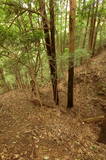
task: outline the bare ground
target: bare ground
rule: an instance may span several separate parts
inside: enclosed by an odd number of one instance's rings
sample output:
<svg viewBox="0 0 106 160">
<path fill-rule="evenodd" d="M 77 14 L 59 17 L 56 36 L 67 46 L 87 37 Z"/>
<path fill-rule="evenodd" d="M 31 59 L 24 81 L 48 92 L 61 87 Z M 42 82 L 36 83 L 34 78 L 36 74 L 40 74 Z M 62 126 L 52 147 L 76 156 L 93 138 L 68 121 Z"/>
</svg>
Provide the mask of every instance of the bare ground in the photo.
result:
<svg viewBox="0 0 106 160">
<path fill-rule="evenodd" d="M 70 111 L 66 110 L 66 82 L 64 81 L 60 82 L 59 86 L 60 94 L 60 106 L 55 106 L 51 99 L 51 89 L 48 87 L 41 89 L 43 105 L 42 107 L 37 106 L 30 101 L 30 96 L 28 91 L 24 90 L 17 90 L 8 92 L 0 96 L 0 160 L 43 160 L 44 157 L 50 160 L 106 160 L 106 134 L 101 134 L 106 131 L 106 128 L 101 127 L 101 125 L 104 126 L 102 121 L 89 123 L 84 123 L 83 119 L 100 115 L 106 113 L 106 102 L 105 98 L 106 94 L 106 73 L 105 69 L 106 63 L 106 56 L 104 52 L 82 66 L 75 69 L 75 94 L 75 104 L 74 108 Z"/>
</svg>

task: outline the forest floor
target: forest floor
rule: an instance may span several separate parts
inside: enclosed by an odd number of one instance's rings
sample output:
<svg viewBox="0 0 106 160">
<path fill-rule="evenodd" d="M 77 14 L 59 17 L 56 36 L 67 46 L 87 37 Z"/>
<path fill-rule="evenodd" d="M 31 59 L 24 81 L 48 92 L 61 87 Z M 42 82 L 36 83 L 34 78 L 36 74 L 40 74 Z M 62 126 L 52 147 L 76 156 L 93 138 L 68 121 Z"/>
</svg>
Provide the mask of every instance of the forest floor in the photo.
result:
<svg viewBox="0 0 106 160">
<path fill-rule="evenodd" d="M 106 70 L 105 72 L 106 64 L 106 53 L 104 52 L 95 57 L 90 60 L 85 64 L 75 69 L 75 79 L 74 90 L 75 104 L 74 108 L 70 111 L 66 109 L 66 81 L 62 80 L 59 84 L 60 104 L 59 106 L 55 106 L 51 99 L 52 99 L 51 90 L 49 87 L 41 88 L 40 92 L 42 93 L 42 99 L 44 106 L 40 107 L 34 104 L 30 100 L 30 93 L 25 90 L 16 90 L 8 92 L 4 94 L 0 95 L 0 160 L 41 160 L 49 158 L 49 160 L 106 160 L 106 124 L 103 129 L 103 121 L 83 122 L 85 118 L 93 117 L 101 115 L 106 114 L 106 98 L 105 100 L 106 92 Z"/>
</svg>

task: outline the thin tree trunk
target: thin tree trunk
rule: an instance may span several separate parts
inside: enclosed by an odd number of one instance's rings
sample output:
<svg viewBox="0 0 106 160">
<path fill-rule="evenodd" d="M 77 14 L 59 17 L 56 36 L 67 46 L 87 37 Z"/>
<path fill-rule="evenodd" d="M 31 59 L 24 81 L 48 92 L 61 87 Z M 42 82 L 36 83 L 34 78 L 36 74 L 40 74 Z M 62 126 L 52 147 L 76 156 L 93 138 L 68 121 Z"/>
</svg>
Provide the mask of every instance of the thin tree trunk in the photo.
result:
<svg viewBox="0 0 106 160">
<path fill-rule="evenodd" d="M 95 4 L 95 0 L 93 0 L 93 2 L 91 10 L 91 19 L 90 26 L 89 39 L 88 49 L 91 50 L 92 50 L 92 42 L 93 32 L 95 21 L 94 16 Z"/>
<path fill-rule="evenodd" d="M 59 34 L 60 40 L 60 51 L 62 55 L 63 52 L 63 31 L 62 33 L 63 27 L 62 29 L 63 21 L 63 14 L 61 9 L 61 17 L 60 21 L 61 19 L 61 23 L 60 36 Z"/>
<path fill-rule="evenodd" d="M 86 0 L 83 0 L 83 4 L 82 11 L 82 18 L 84 16 L 85 12 L 85 10 Z"/>
<path fill-rule="evenodd" d="M 92 50 L 92 56 L 94 56 L 95 52 L 96 41 L 97 37 L 98 30 L 100 22 L 100 19 L 98 19 L 98 21 L 95 33 L 94 38 Z"/>
<path fill-rule="evenodd" d="M 56 60 L 55 45 L 55 39 L 53 38 L 55 30 L 54 26 L 51 28 L 53 29 L 52 32 L 50 28 L 50 31 L 49 28 L 47 20 L 47 16 L 45 6 L 45 2 L 44 0 L 40 0 L 39 2 L 40 6 L 40 11 L 42 15 L 43 31 L 44 29 L 45 38 L 47 53 L 49 60 L 49 65 L 51 74 L 51 78 L 53 91 L 54 100 L 56 105 L 58 105 L 59 101 L 58 95 L 57 84 L 57 69 Z M 51 16 L 50 16 L 53 20 L 50 21 L 53 23 L 53 26 L 54 24 L 54 18 Z M 52 10 L 53 11 L 54 9 L 53 5 L 52 7 L 53 7 Z M 53 13 L 52 13 L 53 15 L 55 14 Z M 52 46 L 53 43 L 53 48 Z M 49 33 L 51 32 L 51 34 Z M 52 41 L 51 39 L 52 37 Z"/>
<path fill-rule="evenodd" d="M 96 42 L 98 31 L 99 26 L 101 21 L 101 14 L 98 18 L 98 21 L 96 26 L 93 39 L 92 50 L 92 57 L 94 55 L 95 51 Z M 97 17 L 98 6 L 99 4 L 99 0 L 97 0 L 96 5 L 95 18 L 96 16 Z M 104 0 L 102 2 L 101 10 L 103 10 L 103 8 Z M 97 19 L 97 18 L 96 18 L 96 19 Z"/>
<path fill-rule="evenodd" d="M 84 49 L 86 42 L 86 40 L 88 29 L 90 17 L 90 14 L 91 6 L 90 6 L 88 14 L 86 27 L 85 32 L 83 43 L 83 46 L 82 46 Z"/>
<path fill-rule="evenodd" d="M 9 87 L 7 83 L 6 82 L 4 74 L 4 71 L 1 67 L 0 70 L 0 78 L 3 82 L 4 89 L 5 87 L 8 91 L 9 89 Z"/>
<path fill-rule="evenodd" d="M 56 56 L 55 41 L 55 22 L 54 7 L 54 0 L 50 0 L 50 27 L 51 41 L 51 48 L 52 62 L 53 63 L 52 66 L 53 64 L 52 71 L 53 72 L 51 72 L 53 76 L 52 81 L 53 88 L 54 100 L 57 105 L 59 102 L 58 92 L 57 87 L 57 69 L 56 60 Z"/>
<path fill-rule="evenodd" d="M 73 88 L 74 72 L 74 54 L 73 56 L 75 49 L 75 16 L 76 4 L 76 0 L 72 0 L 68 1 L 70 2 L 69 6 L 70 5 L 69 22 L 69 42 L 70 42 L 69 46 L 69 50 L 71 55 L 69 57 L 69 62 L 68 77 L 68 94 L 67 99 L 68 97 L 67 102 L 67 106 L 68 108 L 72 108 L 73 106 Z"/>
<path fill-rule="evenodd" d="M 78 0 L 77 3 L 77 9 L 79 16 L 81 14 L 82 10 L 81 8 L 82 0 Z M 78 34 L 77 37 L 77 48 L 80 48 L 81 41 L 82 39 L 81 40 L 81 35 Z M 78 29 L 78 33 L 82 32 L 82 28 L 80 28 L 80 26 L 76 29 Z M 79 20 L 78 18 L 78 24 L 82 23 L 81 22 L 80 18 Z M 71 0 L 69 0 L 69 1 L 70 1 Z"/>
<path fill-rule="evenodd" d="M 67 13 L 68 4 L 68 0 L 67 0 L 66 5 L 66 9 L 65 22 L 65 27 L 63 40 L 63 53 L 64 51 L 64 50 L 66 46 L 66 35 L 67 23 L 67 19 L 68 11 Z"/>
<path fill-rule="evenodd" d="M 94 3 L 96 3 L 96 7 L 94 15 L 94 21 L 92 31 L 92 41 L 91 39 L 92 43 L 91 46 L 92 44 L 91 48 L 92 46 L 92 52 L 93 52 L 93 45 L 95 44 L 96 38 L 95 40 L 96 36 L 96 26 L 97 16 L 98 8 L 99 0 L 98 0 Z M 92 54 L 93 54 L 93 53 L 92 53 Z"/>
</svg>

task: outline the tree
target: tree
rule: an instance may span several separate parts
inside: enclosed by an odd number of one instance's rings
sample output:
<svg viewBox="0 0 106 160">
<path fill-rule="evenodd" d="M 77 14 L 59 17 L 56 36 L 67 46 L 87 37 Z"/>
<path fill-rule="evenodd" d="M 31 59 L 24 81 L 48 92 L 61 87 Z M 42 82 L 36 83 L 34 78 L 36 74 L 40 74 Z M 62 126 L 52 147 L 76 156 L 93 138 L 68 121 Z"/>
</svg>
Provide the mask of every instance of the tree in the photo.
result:
<svg viewBox="0 0 106 160">
<path fill-rule="evenodd" d="M 43 30 L 44 30 L 45 38 L 46 47 L 48 56 L 49 64 L 50 69 L 51 77 L 53 92 L 54 100 L 57 106 L 59 102 L 58 92 L 57 85 L 57 72 L 56 57 L 55 42 L 55 31 L 54 16 L 54 1 L 52 0 L 50 0 L 50 4 L 49 2 L 50 6 L 50 28 L 49 30 L 48 21 L 47 15 L 46 13 L 45 2 L 44 0 L 40 0 L 39 2 L 40 6 L 40 12 L 42 16 Z"/>
<path fill-rule="evenodd" d="M 92 45 L 93 45 L 93 36 L 94 36 L 95 24 L 96 24 L 96 16 L 95 16 L 95 12 L 97 11 L 97 8 L 96 8 L 96 11 L 95 11 L 95 0 L 93 0 L 92 8 L 91 8 L 91 21 L 90 21 L 90 31 L 89 31 L 89 46 L 88 46 L 89 47 L 89 50 L 92 50 Z M 97 1 L 99 1 L 97 0 Z M 98 7 L 98 6 L 97 7 Z"/>
<path fill-rule="evenodd" d="M 89 21 L 90 17 L 91 5 L 90 5 L 88 9 L 87 20 L 85 30 L 84 38 L 83 43 L 83 47 L 82 45 L 83 49 L 85 47 L 87 34 L 89 27 Z"/>
<path fill-rule="evenodd" d="M 69 19 L 69 54 L 70 52 L 69 61 L 68 76 L 68 92 L 67 99 L 68 97 L 67 102 L 67 106 L 68 108 L 72 108 L 73 106 L 73 87 L 74 71 L 74 60 L 75 44 L 75 16 L 76 4 L 76 0 L 70 0 L 69 3 L 70 1 L 69 6 L 70 6 Z"/>
</svg>

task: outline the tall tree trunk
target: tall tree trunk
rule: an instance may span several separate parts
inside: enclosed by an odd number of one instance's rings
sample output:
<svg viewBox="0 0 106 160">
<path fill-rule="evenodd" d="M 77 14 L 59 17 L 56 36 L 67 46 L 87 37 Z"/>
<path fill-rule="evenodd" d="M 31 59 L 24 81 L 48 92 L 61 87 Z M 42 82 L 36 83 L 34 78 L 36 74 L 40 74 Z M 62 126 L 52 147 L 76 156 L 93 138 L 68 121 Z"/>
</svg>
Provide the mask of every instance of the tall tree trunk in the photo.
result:
<svg viewBox="0 0 106 160">
<path fill-rule="evenodd" d="M 72 108 L 73 106 L 73 87 L 74 71 L 74 54 L 73 56 L 75 49 L 75 16 L 76 4 L 76 0 L 70 0 L 69 3 L 70 1 L 70 6 L 69 21 L 69 43 L 70 41 L 69 47 L 69 51 L 71 55 L 69 57 L 69 62 L 68 77 L 68 94 L 67 98 L 68 98 L 67 102 L 67 106 L 68 108 Z"/>
<path fill-rule="evenodd" d="M 95 37 L 96 31 L 96 26 L 97 16 L 98 10 L 99 0 L 94 1 L 96 0 L 93 1 L 92 9 L 92 13 L 91 20 L 90 29 L 89 42 L 89 50 L 91 50 L 93 52 L 94 47 L 93 47 L 95 43 L 96 38 L 95 40 L 96 35 Z"/>
<path fill-rule="evenodd" d="M 92 57 L 94 55 L 95 51 L 96 42 L 98 31 L 98 30 L 101 20 L 102 15 L 99 15 L 98 20 L 97 22 L 97 15 L 99 4 L 99 0 L 97 0 L 96 4 L 96 8 L 95 15 L 97 23 L 95 29 L 93 40 L 92 49 Z M 104 0 L 102 1 L 101 10 L 105 9 L 104 8 Z"/>
<path fill-rule="evenodd" d="M 55 18 L 51 16 L 53 15 L 54 16 L 54 7 L 53 6 L 55 5 L 49 7 L 53 7 L 51 10 L 51 12 L 53 12 L 50 16 L 52 25 L 51 24 L 51 28 L 49 29 L 47 16 L 45 6 L 45 1 L 43 0 L 39 0 L 40 7 L 40 11 L 42 16 L 43 30 L 44 30 L 45 38 L 47 53 L 49 61 L 49 65 L 51 74 L 51 78 L 53 91 L 54 100 L 56 105 L 58 105 L 59 101 L 58 95 L 57 82 L 57 69 L 56 60 L 55 45 L 55 38 L 53 34 L 55 34 L 54 19 Z"/>
<path fill-rule="evenodd" d="M 82 4 L 83 2 L 82 11 L 82 18 L 84 16 L 85 12 L 86 0 L 83 0 Z"/>
<path fill-rule="evenodd" d="M 97 34 L 96 32 L 97 28 L 96 30 L 97 24 L 96 26 L 97 18 L 97 14 L 98 10 L 99 0 L 97 0 L 95 3 L 96 7 L 95 8 L 94 18 L 94 22 L 92 32 L 93 32 L 92 35 L 92 56 L 93 54 L 94 45 L 97 43 L 95 41 L 97 40 L 95 39 Z"/>
<path fill-rule="evenodd" d="M 92 42 L 93 38 L 92 40 L 93 36 L 94 29 L 95 21 L 94 15 L 95 11 L 95 0 L 93 0 L 93 2 L 91 10 L 91 20 L 90 25 L 89 38 L 88 49 L 91 50 L 92 50 Z"/>
<path fill-rule="evenodd" d="M 61 25 L 60 30 L 60 36 L 59 34 L 60 40 L 60 52 L 62 56 L 63 50 L 63 31 L 62 33 L 63 27 L 63 14 L 61 9 L 61 16 L 60 21 Z"/>
<path fill-rule="evenodd" d="M 53 88 L 54 100 L 57 105 L 59 102 L 58 92 L 57 87 L 57 69 L 56 60 L 56 56 L 55 41 L 55 22 L 54 7 L 54 0 L 50 0 L 50 5 L 49 3 L 50 7 L 50 27 L 51 41 L 51 49 L 52 63 L 51 75 L 52 73 L 51 77 L 53 74 L 52 82 Z"/>
<path fill-rule="evenodd" d="M 83 42 L 83 46 L 82 46 L 84 49 L 86 42 L 86 40 L 88 29 L 90 17 L 90 14 L 91 6 L 90 6 L 88 14 L 86 27 L 85 30 L 84 38 Z"/>
<path fill-rule="evenodd" d="M 97 37 L 98 30 L 100 22 L 100 18 L 99 17 L 97 24 L 94 36 L 93 44 L 92 49 L 92 56 L 94 56 L 95 52 L 96 41 Z"/>
<path fill-rule="evenodd" d="M 68 11 L 67 13 L 68 5 L 68 0 L 66 2 L 66 7 L 65 20 L 65 27 L 63 40 L 63 52 L 64 52 L 66 45 L 66 35 L 67 31 L 66 33 L 67 27 L 67 19 Z"/>
</svg>

